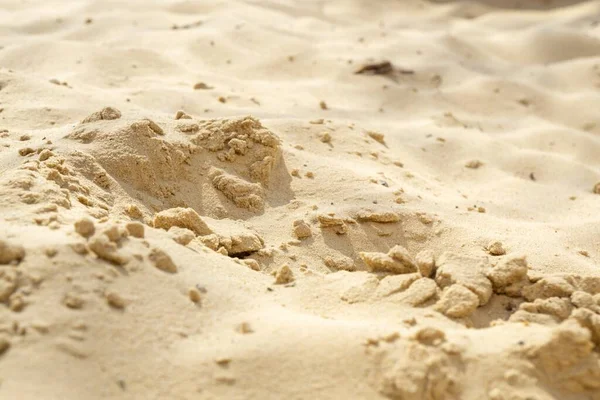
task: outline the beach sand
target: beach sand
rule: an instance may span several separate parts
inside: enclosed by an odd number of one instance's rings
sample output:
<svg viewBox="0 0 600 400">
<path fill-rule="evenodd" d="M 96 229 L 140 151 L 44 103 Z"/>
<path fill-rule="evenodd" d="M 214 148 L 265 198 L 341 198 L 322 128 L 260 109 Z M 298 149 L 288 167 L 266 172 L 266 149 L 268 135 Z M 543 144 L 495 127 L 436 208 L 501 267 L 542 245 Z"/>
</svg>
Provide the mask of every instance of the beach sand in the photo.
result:
<svg viewBox="0 0 600 400">
<path fill-rule="evenodd" d="M 383 399 L 600 400 L 600 114 L 600 1 L 401 1 L 381 0 L 115 1 L 1 0 L 0 13 L 0 399 Z"/>
</svg>

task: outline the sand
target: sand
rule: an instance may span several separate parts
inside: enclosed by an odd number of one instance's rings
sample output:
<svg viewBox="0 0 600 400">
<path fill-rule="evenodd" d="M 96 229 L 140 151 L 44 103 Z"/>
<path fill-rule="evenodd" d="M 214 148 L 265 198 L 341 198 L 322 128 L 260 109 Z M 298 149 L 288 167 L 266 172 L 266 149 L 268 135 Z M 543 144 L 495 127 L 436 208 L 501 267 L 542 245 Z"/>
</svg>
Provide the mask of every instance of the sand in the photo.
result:
<svg viewBox="0 0 600 400">
<path fill-rule="evenodd" d="M 76 1 L 2 0 L 0 4 L 0 399 L 383 399 L 600 400 L 600 118 L 600 36 L 599 1 L 368 1 L 364 0 L 304 1 Z"/>
</svg>

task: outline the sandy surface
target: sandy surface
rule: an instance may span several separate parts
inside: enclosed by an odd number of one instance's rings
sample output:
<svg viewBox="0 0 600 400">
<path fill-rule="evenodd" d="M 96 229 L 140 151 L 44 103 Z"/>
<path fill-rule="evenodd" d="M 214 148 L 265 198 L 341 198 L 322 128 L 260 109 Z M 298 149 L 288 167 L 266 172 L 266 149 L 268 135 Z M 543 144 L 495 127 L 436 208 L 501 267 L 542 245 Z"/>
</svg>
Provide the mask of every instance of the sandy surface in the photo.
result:
<svg viewBox="0 0 600 400">
<path fill-rule="evenodd" d="M 36 1 L 1 0 L 0 9 L 0 399 L 383 399 L 600 400 L 600 272 L 600 129 L 600 3 L 552 0 L 459 2 L 339 0 L 335 1 Z"/>
</svg>

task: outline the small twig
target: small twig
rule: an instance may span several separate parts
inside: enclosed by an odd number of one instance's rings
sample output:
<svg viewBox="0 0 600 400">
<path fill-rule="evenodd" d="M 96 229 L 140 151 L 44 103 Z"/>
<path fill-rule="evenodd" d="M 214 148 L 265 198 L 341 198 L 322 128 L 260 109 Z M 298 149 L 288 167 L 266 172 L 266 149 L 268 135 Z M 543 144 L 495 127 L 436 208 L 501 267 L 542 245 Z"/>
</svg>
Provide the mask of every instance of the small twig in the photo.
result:
<svg viewBox="0 0 600 400">
<path fill-rule="evenodd" d="M 354 73 L 357 74 L 380 75 L 386 75 L 394 73 L 392 72 L 397 72 L 401 74 L 414 74 L 415 72 L 414 70 L 402 69 L 396 69 L 390 61 L 383 61 L 381 62 L 368 64 L 364 65 Z"/>
<path fill-rule="evenodd" d="M 363 66 L 358 70 L 354 73 L 357 74 L 383 75 L 393 72 L 393 66 L 391 62 L 387 61 L 383 61 L 383 62 L 371 64 L 367 64 Z"/>
</svg>

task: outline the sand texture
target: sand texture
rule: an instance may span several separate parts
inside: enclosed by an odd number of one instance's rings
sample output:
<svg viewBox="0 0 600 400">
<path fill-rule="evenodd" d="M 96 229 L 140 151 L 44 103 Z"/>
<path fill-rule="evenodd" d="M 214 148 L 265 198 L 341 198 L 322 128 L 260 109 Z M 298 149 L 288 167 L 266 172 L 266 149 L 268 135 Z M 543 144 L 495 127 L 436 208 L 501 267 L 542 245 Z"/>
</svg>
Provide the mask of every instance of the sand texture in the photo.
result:
<svg viewBox="0 0 600 400">
<path fill-rule="evenodd" d="M 0 400 L 181 399 L 600 400 L 600 1 L 524 0 L 441 1 L 407 0 L 249 0 L 245 1 L 189 0 L 0 0 Z"/>
</svg>

